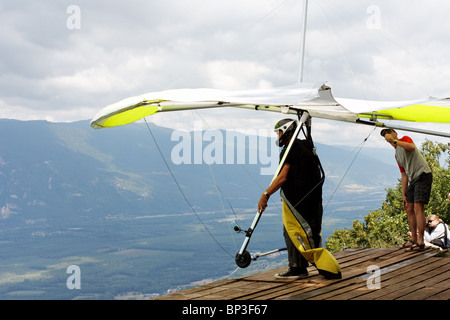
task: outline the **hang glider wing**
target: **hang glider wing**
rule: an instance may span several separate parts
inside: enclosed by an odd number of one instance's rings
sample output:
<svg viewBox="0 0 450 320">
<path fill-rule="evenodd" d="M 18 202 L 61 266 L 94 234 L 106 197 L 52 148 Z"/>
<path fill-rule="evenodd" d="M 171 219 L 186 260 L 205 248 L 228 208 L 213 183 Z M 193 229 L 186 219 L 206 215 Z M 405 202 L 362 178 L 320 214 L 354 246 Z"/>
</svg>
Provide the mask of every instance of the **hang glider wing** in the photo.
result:
<svg viewBox="0 0 450 320">
<path fill-rule="evenodd" d="M 313 117 L 356 123 L 360 123 L 409 130 L 403 127 L 395 127 L 376 121 L 382 119 L 422 122 L 450 123 L 450 99 L 397 102 L 377 102 L 360 100 L 338 99 L 334 98 L 329 87 L 321 83 L 307 84 L 303 83 L 295 85 L 277 88 L 235 91 L 228 91 L 212 89 L 183 89 L 155 92 L 125 99 L 106 107 L 99 112 L 91 122 L 91 127 L 95 129 L 124 125 L 161 112 L 213 108 L 233 107 L 284 113 L 289 114 L 296 114 L 300 111 L 306 111 Z M 412 128 L 413 131 L 450 137 L 450 133 L 431 132 Z M 369 118 L 369 121 L 365 121 L 360 118 Z"/>
<path fill-rule="evenodd" d="M 384 101 L 372 101 L 345 99 L 340 99 L 336 98 L 340 105 L 344 105 L 349 110 L 358 114 L 358 118 L 357 122 L 365 124 L 375 125 L 379 127 L 387 127 L 397 129 L 440 136 L 446 137 L 450 137 L 450 132 L 438 132 L 412 127 L 405 127 L 397 125 L 391 123 L 387 124 L 377 121 L 380 120 L 394 120 L 412 122 L 435 123 L 450 123 L 450 98 L 440 99 L 433 99 L 410 101 L 396 101 L 392 102 Z M 370 118 L 369 122 L 362 120 L 364 118 Z"/>
<path fill-rule="evenodd" d="M 91 122 L 91 126 L 96 129 L 101 128 L 128 124 L 144 117 L 152 115 L 160 112 L 222 107 L 235 107 L 257 109 L 279 112 L 286 109 L 286 107 L 291 107 L 298 102 L 306 104 L 320 99 L 321 84 L 310 84 L 298 86 L 289 86 L 278 88 L 256 90 L 228 91 L 212 89 L 187 89 L 169 90 L 158 92 L 150 93 L 126 99 L 108 106 L 99 112 Z M 324 101 L 322 102 L 336 106 L 336 101 Z"/>
<path fill-rule="evenodd" d="M 432 99 L 417 101 L 398 101 L 394 102 L 382 101 L 369 101 L 345 99 L 340 99 L 336 98 L 337 101 L 348 109 L 356 113 L 358 113 L 359 117 L 365 117 L 381 119 L 399 120 L 411 122 L 423 122 L 446 123 L 450 123 L 450 99 Z M 366 110 L 372 110 L 369 112 Z"/>
</svg>

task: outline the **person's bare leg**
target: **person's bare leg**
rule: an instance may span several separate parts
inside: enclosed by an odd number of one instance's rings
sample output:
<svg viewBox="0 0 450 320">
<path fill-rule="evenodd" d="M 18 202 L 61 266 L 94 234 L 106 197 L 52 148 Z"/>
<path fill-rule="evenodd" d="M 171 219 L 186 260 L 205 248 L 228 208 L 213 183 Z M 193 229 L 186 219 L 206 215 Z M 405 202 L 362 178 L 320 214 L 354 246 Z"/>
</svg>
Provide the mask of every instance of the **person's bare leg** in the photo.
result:
<svg viewBox="0 0 450 320">
<path fill-rule="evenodd" d="M 417 238 L 417 222 L 415 213 L 414 208 L 414 203 L 407 203 L 404 205 L 405 211 L 406 211 L 410 229 L 411 235 L 411 241 L 415 243 L 417 243 L 418 239 Z M 423 239 L 423 231 L 422 233 L 422 241 Z"/>
<path fill-rule="evenodd" d="M 414 203 L 414 209 L 415 217 L 417 225 L 417 243 L 420 244 L 424 244 L 424 230 L 426 222 L 426 220 L 424 212 L 424 203 L 422 202 L 418 202 Z"/>
</svg>

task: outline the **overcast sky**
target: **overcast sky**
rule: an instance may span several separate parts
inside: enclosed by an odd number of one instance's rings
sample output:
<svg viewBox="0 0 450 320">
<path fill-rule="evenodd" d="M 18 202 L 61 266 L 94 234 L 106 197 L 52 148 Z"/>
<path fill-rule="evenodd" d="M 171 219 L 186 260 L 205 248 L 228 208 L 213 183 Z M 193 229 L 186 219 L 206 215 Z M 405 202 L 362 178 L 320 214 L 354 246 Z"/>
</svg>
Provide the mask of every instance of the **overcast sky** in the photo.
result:
<svg viewBox="0 0 450 320">
<path fill-rule="evenodd" d="M 103 107 L 119 100 L 148 92 L 180 88 L 255 89 L 293 84 L 298 81 L 303 0 L 195 0 L 67 1 L 41 0 L 37 1 L 0 0 L 0 117 L 26 120 L 43 119 L 56 122 L 90 119 Z M 450 97 L 450 2 L 444 0 L 414 1 L 410 0 L 380 1 L 352 0 L 313 0 L 309 2 L 304 75 L 303 82 L 327 82 L 336 97 L 376 100 L 407 100 L 434 97 Z M 271 128 L 280 115 L 228 109 L 225 111 L 206 110 L 196 113 L 156 115 L 150 119 L 157 124 L 179 128 L 201 116 L 206 127 L 235 129 L 244 127 Z M 369 127 L 339 124 L 329 121 L 313 119 L 313 133 L 317 142 L 357 145 L 373 130 Z M 377 129 L 368 142 L 373 146 L 385 145 Z M 431 127 L 449 132 L 449 124 Z M 407 133 L 421 142 L 425 136 Z"/>
</svg>

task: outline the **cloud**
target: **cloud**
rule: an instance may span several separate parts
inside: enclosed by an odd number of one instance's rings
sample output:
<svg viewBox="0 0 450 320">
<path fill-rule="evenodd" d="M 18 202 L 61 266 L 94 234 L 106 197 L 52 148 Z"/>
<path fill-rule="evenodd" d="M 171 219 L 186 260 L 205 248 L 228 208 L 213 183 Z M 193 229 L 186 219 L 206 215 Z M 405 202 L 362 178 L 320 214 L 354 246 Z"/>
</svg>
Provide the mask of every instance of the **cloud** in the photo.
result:
<svg viewBox="0 0 450 320">
<path fill-rule="evenodd" d="M 69 29 L 66 22 L 72 15 L 66 11 L 72 2 L 43 0 L 36 2 L 20 0 L 0 3 L 0 49 L 2 56 L 0 63 L 0 116 L 25 120 L 34 119 L 50 119 L 54 121 L 72 121 L 91 118 L 102 107 L 130 96 L 166 89 L 208 87 L 224 89 L 248 89 L 288 85 L 296 82 L 298 76 L 302 2 L 288 0 L 212 1 L 189 0 L 181 2 L 173 0 L 163 1 L 78 1 L 80 29 Z M 447 55 L 450 50 L 450 43 L 445 40 L 450 23 L 446 17 L 450 4 L 442 0 L 425 2 L 387 1 L 349 0 L 343 1 L 330 0 L 309 3 L 304 81 L 328 81 L 335 96 L 381 100 L 396 100 L 449 95 L 450 64 Z M 276 116 L 244 115 L 241 111 L 221 113 L 220 121 L 206 110 L 201 112 L 209 123 L 232 124 L 243 117 L 256 126 L 271 126 Z M 366 135 L 367 130 L 356 126 L 346 127 L 333 136 L 330 131 L 328 122 L 313 121 L 319 123 L 314 130 L 319 139 L 345 141 L 351 138 L 349 132 Z M 178 124 L 183 117 L 178 115 L 164 122 Z M 409 13 L 403 12 L 407 4 Z"/>
<path fill-rule="evenodd" d="M 268 79 L 277 71 L 273 71 L 269 68 L 254 61 L 232 61 L 222 60 L 220 61 L 212 61 L 207 64 L 209 78 L 213 88 L 222 88 L 228 90 L 239 90 L 259 88 L 270 88 L 274 86 Z M 241 75 L 238 77 L 235 75 Z"/>
<path fill-rule="evenodd" d="M 342 186 L 346 193 L 365 193 L 373 191 L 378 189 L 378 187 L 361 185 L 359 184 L 351 184 L 347 185 L 344 185 Z"/>
</svg>

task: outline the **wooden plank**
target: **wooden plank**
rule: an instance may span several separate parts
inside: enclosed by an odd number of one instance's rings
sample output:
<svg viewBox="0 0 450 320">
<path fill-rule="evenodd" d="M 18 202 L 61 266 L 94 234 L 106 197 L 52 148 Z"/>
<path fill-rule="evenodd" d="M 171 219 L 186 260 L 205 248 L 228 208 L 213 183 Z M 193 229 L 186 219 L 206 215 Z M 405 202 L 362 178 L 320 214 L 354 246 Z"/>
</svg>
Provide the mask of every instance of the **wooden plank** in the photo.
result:
<svg viewBox="0 0 450 320">
<path fill-rule="evenodd" d="M 424 255 L 417 255 L 409 259 L 397 262 L 391 265 L 387 265 L 386 267 L 380 268 L 381 278 L 381 287 L 384 288 L 388 285 L 390 279 L 395 277 L 397 279 L 397 277 L 406 277 L 406 271 L 410 269 L 412 264 L 414 264 L 414 269 L 416 270 L 420 269 L 420 263 L 428 264 L 430 262 L 427 262 L 428 256 Z M 367 279 L 370 275 L 366 273 L 366 274 L 362 276 L 355 279 L 355 283 L 359 281 L 359 285 L 356 285 L 352 288 L 348 288 L 348 292 L 340 294 L 329 298 L 332 299 L 353 299 L 366 293 L 374 291 L 374 289 L 369 289 L 367 286 Z M 350 289 L 355 289 L 351 292 Z"/>
<path fill-rule="evenodd" d="M 296 295 L 308 292 L 314 290 L 318 288 L 327 286 L 331 284 L 334 280 L 328 280 L 323 278 L 321 279 L 317 279 L 309 280 L 305 282 L 299 281 L 286 287 L 285 289 L 279 291 L 272 294 L 261 297 L 261 299 L 265 299 L 284 300 Z"/>
<path fill-rule="evenodd" d="M 357 270 L 356 275 L 366 271 L 366 267 L 362 268 L 359 266 L 364 265 L 371 265 L 367 262 L 375 259 L 376 260 L 383 256 L 398 255 L 398 248 L 384 248 L 380 249 L 376 249 L 368 250 L 364 253 L 360 252 L 360 254 L 352 256 L 352 259 L 345 259 L 347 262 L 342 263 L 342 259 L 337 259 L 341 267 L 343 277 L 342 279 L 328 280 L 320 276 L 311 281 L 312 280 L 298 280 L 295 287 L 291 286 L 285 290 L 278 292 L 276 297 L 273 295 L 265 296 L 262 298 L 271 299 L 304 299 L 304 298 L 314 294 L 319 288 L 326 288 L 333 284 L 345 282 L 346 280 L 355 276 L 355 270 Z"/>
<path fill-rule="evenodd" d="M 308 279 L 303 279 L 292 282 L 284 286 L 281 291 L 279 288 L 270 291 L 258 292 L 246 297 L 248 299 L 285 299 L 300 294 L 304 295 L 319 288 L 326 287 L 335 282 L 340 282 L 350 277 L 354 277 L 354 270 L 352 271 L 358 264 L 365 264 L 365 268 L 359 268 L 356 274 L 365 273 L 368 265 L 371 264 L 367 262 L 384 258 L 390 257 L 395 260 L 398 255 L 404 254 L 404 250 L 398 250 L 398 248 L 384 248 L 382 249 L 363 250 L 363 252 L 357 252 L 357 254 L 353 254 L 351 258 L 347 256 L 343 256 L 343 259 L 338 259 L 342 269 L 343 275 L 343 280 L 327 280 L 320 276 L 314 278 L 314 280 Z M 342 263 L 342 260 L 346 260 L 347 262 Z"/>
<path fill-rule="evenodd" d="M 381 248 L 377 249 L 371 248 L 373 249 L 370 249 L 358 251 L 348 255 L 345 255 L 341 257 L 336 254 L 333 254 L 339 263 L 341 268 L 343 268 L 359 263 L 360 261 L 364 261 L 370 259 L 375 256 L 377 257 L 394 252 L 398 249 L 390 248 Z"/>
<path fill-rule="evenodd" d="M 426 281 L 428 277 L 432 277 L 439 274 L 447 268 L 445 263 L 437 268 L 429 270 L 425 269 L 420 275 L 410 277 L 394 283 L 388 287 L 384 289 L 377 294 L 375 293 L 366 295 L 361 297 L 365 299 L 386 300 L 392 300 L 401 298 L 401 297 L 409 294 L 414 291 L 424 287 L 429 286 L 437 282 L 438 277 L 430 281 Z M 450 274 L 446 274 L 445 276 L 448 281 L 449 275 Z"/>
<path fill-rule="evenodd" d="M 422 277 L 421 283 L 417 283 L 417 284 L 413 286 L 409 286 L 389 295 L 383 296 L 382 300 L 392 299 L 401 300 L 417 300 L 417 299 L 421 300 L 436 293 L 441 291 L 434 291 L 429 296 L 424 296 L 424 292 L 423 289 L 426 288 L 430 290 L 434 290 L 436 283 L 442 281 L 448 280 L 450 274 L 441 274 L 432 279 L 428 282 L 424 283 L 426 281 L 426 277 Z"/>
<path fill-rule="evenodd" d="M 430 284 L 430 286 L 426 286 L 416 290 L 407 295 L 403 296 L 396 300 L 425 300 L 429 298 L 435 297 L 433 300 L 438 300 L 435 296 L 439 296 L 442 292 L 449 288 L 447 287 L 449 286 L 445 287 L 441 284 L 435 284 Z M 440 277 L 443 281 L 447 280 L 448 279 L 448 275 Z"/>
<path fill-rule="evenodd" d="M 381 289 L 369 289 L 367 286 L 367 281 L 368 275 L 353 279 L 353 284 L 346 287 L 341 290 L 336 290 L 333 292 L 329 292 L 315 297 L 312 299 L 346 300 L 353 299 L 368 299 L 370 296 L 361 297 L 361 296 L 376 292 L 381 296 L 385 294 L 385 289 L 389 286 L 405 280 L 412 276 L 415 273 L 419 274 L 427 269 L 430 263 L 428 260 L 429 258 L 423 255 L 421 255 L 409 260 L 406 264 L 402 262 L 395 265 L 402 265 L 399 269 L 394 266 L 390 266 L 381 269 Z M 412 264 L 414 264 L 414 268 L 412 273 L 409 272 Z M 439 266 L 438 262 L 434 263 Z"/>
<path fill-rule="evenodd" d="M 275 288 L 279 288 L 283 286 L 283 284 L 275 282 L 271 282 L 251 281 L 244 280 L 244 281 L 239 282 L 239 288 L 236 283 L 231 287 L 227 288 L 227 292 L 222 299 L 233 300 L 241 299 L 255 292 L 261 292 Z"/>
<path fill-rule="evenodd" d="M 354 278 L 368 275 L 367 274 L 367 267 L 371 265 L 376 265 L 381 268 L 386 268 L 403 261 L 406 261 L 413 258 L 418 255 L 415 253 L 406 252 L 403 250 L 397 250 L 383 256 L 382 257 L 371 255 L 372 259 L 364 261 L 360 261 L 359 265 L 353 265 L 348 272 L 346 272 L 342 280 L 336 281 L 336 283 L 325 286 L 321 286 L 322 288 L 317 287 L 312 290 L 305 290 L 298 294 L 287 298 L 290 299 L 312 299 L 317 295 L 326 293 L 330 296 L 333 296 L 333 290 L 343 288 L 347 286 L 351 286 L 355 284 Z M 354 287 L 349 287 L 348 290 L 352 289 Z M 355 295 L 355 292 L 351 293 Z"/>
<path fill-rule="evenodd" d="M 222 280 L 215 282 L 199 286 L 187 289 L 169 294 L 155 298 L 155 300 L 181 300 L 192 299 L 203 296 L 210 290 L 217 287 L 221 287 L 237 281 L 239 281 L 235 279 L 225 279 L 227 280 Z"/>
<path fill-rule="evenodd" d="M 404 295 L 397 298 L 397 300 L 423 300 L 429 297 L 436 295 L 445 290 L 449 288 L 450 270 L 446 264 L 440 268 L 436 269 L 432 271 L 427 271 L 426 274 L 416 277 L 420 281 L 415 285 L 407 288 L 411 290 L 409 293 Z M 405 289 L 403 292 L 409 291 Z"/>
<path fill-rule="evenodd" d="M 379 299 L 387 295 L 400 289 L 401 288 L 408 287 L 415 283 L 414 278 L 418 275 L 423 274 L 429 271 L 441 266 L 446 263 L 447 263 L 445 259 L 432 260 L 429 258 L 424 260 L 422 264 L 412 264 L 404 269 L 401 269 L 397 272 L 393 272 L 390 276 L 390 278 L 386 277 L 382 277 L 381 290 L 374 290 L 356 298 L 358 299 L 362 299 L 366 300 L 371 299 Z"/>
<path fill-rule="evenodd" d="M 266 289 L 272 289 L 276 292 L 280 292 L 279 286 L 284 286 L 284 292 L 288 293 L 293 290 L 297 290 L 295 286 L 292 290 L 288 285 L 286 288 L 286 281 L 291 282 L 295 280 L 280 280 L 274 278 L 274 274 L 280 272 L 284 271 L 287 267 L 282 267 L 277 269 L 265 271 L 257 274 L 248 276 L 243 278 L 246 281 L 257 281 L 257 285 L 262 289 L 251 293 L 248 298 L 254 297 L 263 297 L 267 294 Z M 178 292 L 156 298 L 157 300 L 172 299 L 201 299 L 213 294 L 216 295 L 222 290 L 213 288 L 226 286 L 228 289 L 229 285 L 246 287 L 249 283 L 243 284 L 238 283 L 239 280 L 224 280 L 189 289 L 183 290 L 182 293 Z M 345 264 L 343 266 L 355 264 L 358 260 L 356 259 L 367 259 L 367 257 L 375 255 L 378 256 L 383 253 L 376 249 L 348 249 L 335 254 L 340 263 Z M 230 295 L 230 293 L 242 292 L 242 290 L 234 290 L 222 295 L 224 298 L 245 299 L 247 295 L 243 294 L 235 297 Z M 310 267 L 309 272 L 310 276 L 315 276 L 319 274 L 314 267 Z M 270 284 L 267 284 L 262 287 L 260 283 L 262 281 L 269 281 Z M 272 296 L 270 292 L 268 292 L 269 296 Z"/>
<path fill-rule="evenodd" d="M 299 292 L 300 291 L 304 291 L 311 290 L 318 286 L 325 286 L 337 280 L 328 280 L 318 275 L 317 271 L 313 266 L 308 268 L 309 275 L 307 278 L 296 280 L 275 280 L 272 275 L 276 272 L 271 272 L 272 276 L 271 277 L 276 281 L 283 284 L 281 288 L 278 286 L 268 290 L 260 291 L 244 297 L 240 297 L 240 299 L 283 299 Z M 367 260 L 367 257 L 378 256 L 385 254 L 379 251 L 371 249 L 367 250 L 359 248 L 355 250 L 346 250 L 339 252 L 339 254 L 334 255 L 337 259 L 344 273 L 345 271 L 345 267 L 355 264 L 358 260 Z M 258 280 L 259 275 L 248 276 L 247 279 Z M 287 267 L 283 267 L 280 271 L 285 269 Z M 389 248 L 387 251 L 391 251 Z"/>
<path fill-rule="evenodd" d="M 347 249 L 334 254 L 341 267 L 343 278 L 334 280 L 324 279 L 313 266 L 308 268 L 309 274 L 306 278 L 295 280 L 284 280 L 274 278 L 274 274 L 283 271 L 288 267 L 283 267 L 235 279 L 226 279 L 159 297 L 155 300 L 204 300 L 248 300 L 255 299 L 260 300 L 279 299 L 325 299 L 330 300 L 341 299 L 448 299 L 450 294 L 450 266 L 448 258 L 431 257 L 437 254 L 431 250 L 423 252 L 408 252 L 400 248 L 390 248 L 358 249 Z M 379 266 L 381 273 L 381 289 L 375 290 L 367 289 L 367 268 L 371 265 Z M 427 280 L 431 275 L 432 281 Z"/>
<path fill-rule="evenodd" d="M 428 297 L 429 298 L 423 299 L 426 300 L 450 300 L 450 289 L 447 289 L 443 291 Z"/>
</svg>

